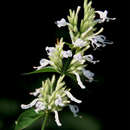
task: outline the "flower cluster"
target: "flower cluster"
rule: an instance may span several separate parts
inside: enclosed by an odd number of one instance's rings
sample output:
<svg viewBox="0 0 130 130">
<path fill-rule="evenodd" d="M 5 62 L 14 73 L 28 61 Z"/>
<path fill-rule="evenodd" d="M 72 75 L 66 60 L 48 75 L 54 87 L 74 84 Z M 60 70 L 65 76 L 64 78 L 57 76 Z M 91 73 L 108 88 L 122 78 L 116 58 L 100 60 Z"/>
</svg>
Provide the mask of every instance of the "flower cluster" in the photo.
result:
<svg viewBox="0 0 130 130">
<path fill-rule="evenodd" d="M 64 107 L 69 106 L 70 109 L 73 113 L 75 117 L 76 117 L 79 110 L 77 105 L 73 105 L 72 106 L 71 101 L 78 103 L 81 103 L 82 101 L 75 98 L 70 92 L 71 89 L 67 89 L 66 85 L 65 87 L 65 82 L 63 82 L 63 77 L 68 76 L 72 78 L 74 77 L 78 85 L 83 89 L 87 88 L 86 87 L 83 82 L 81 78 L 82 75 L 90 84 L 94 79 L 95 74 L 88 69 L 88 63 L 96 64 L 96 63 L 100 62 L 94 58 L 92 54 L 88 54 L 87 51 L 90 47 L 94 50 L 98 49 L 100 47 L 104 47 L 108 44 L 112 44 L 113 42 L 108 41 L 105 36 L 101 34 L 103 30 L 102 26 L 101 29 L 97 31 L 97 29 L 96 25 L 102 23 L 106 21 L 115 20 L 115 18 L 111 18 L 107 17 L 108 13 L 105 9 L 104 13 L 103 11 L 96 11 L 91 7 L 92 3 L 92 1 L 88 2 L 88 0 L 84 0 L 84 16 L 80 23 L 77 22 L 79 22 L 78 17 L 79 12 L 81 8 L 82 7 L 78 6 L 76 11 L 70 9 L 69 12 L 68 21 L 63 18 L 55 23 L 60 28 L 66 26 L 68 27 L 69 32 L 71 40 L 69 43 L 64 41 L 62 37 L 59 41 L 58 39 L 57 42 L 54 47 L 48 47 L 48 45 L 45 49 L 47 53 L 48 57 L 48 59 L 44 58 L 40 60 L 40 65 L 36 67 L 33 68 L 37 69 L 33 72 L 35 73 L 44 72 L 57 72 L 60 76 L 61 77 L 57 80 L 54 75 L 51 80 L 48 79 L 42 82 L 42 87 L 35 90 L 35 92 L 31 92 L 30 95 L 32 95 L 36 97 L 30 104 L 26 105 L 22 104 L 21 107 L 23 109 L 28 109 L 32 107 L 34 107 L 35 112 L 38 113 L 42 111 L 49 113 L 51 112 L 55 114 L 55 120 L 58 126 L 62 126 L 59 119 L 58 112 L 62 110 Z M 64 46 L 68 46 L 69 49 L 67 50 L 64 49 Z M 97 13 L 99 17 L 97 20 L 96 15 Z"/>
<path fill-rule="evenodd" d="M 71 105 L 70 102 L 72 101 L 77 103 L 81 103 L 82 101 L 77 99 L 70 93 L 70 89 L 66 89 L 65 82 L 63 82 L 63 80 L 64 76 L 60 77 L 57 82 L 56 81 L 55 76 L 53 76 L 51 80 L 51 82 L 48 78 L 47 80 L 42 82 L 42 87 L 35 90 L 35 92 L 31 92 L 30 95 L 32 95 L 36 97 L 30 104 L 26 105 L 22 104 L 21 107 L 23 109 L 28 109 L 32 107 L 35 107 L 35 112 L 37 113 L 41 111 L 46 111 L 47 113 L 51 112 L 55 113 L 55 120 L 58 126 L 61 126 L 58 115 L 58 111 L 61 111 L 65 106 L 69 106 L 70 110 L 73 112 L 74 116 L 76 116 L 78 111 L 78 106 L 74 105 Z M 56 86 L 55 83 L 56 82 Z"/>
</svg>

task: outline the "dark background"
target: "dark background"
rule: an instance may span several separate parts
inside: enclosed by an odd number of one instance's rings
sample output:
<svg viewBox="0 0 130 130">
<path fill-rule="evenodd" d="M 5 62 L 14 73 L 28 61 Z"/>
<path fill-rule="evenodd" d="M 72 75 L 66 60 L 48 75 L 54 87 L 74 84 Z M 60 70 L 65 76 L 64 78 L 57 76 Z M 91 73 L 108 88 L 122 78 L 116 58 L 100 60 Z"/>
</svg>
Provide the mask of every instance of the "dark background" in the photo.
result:
<svg viewBox="0 0 130 130">
<path fill-rule="evenodd" d="M 62 17 L 66 18 L 69 9 L 76 9 L 77 6 L 83 4 L 83 0 L 74 0 L 68 1 L 54 0 L 56 1 L 28 2 L 12 2 L 3 3 L 2 15 L 2 25 L 1 23 L 2 31 L 1 54 L 2 58 L 1 65 L 1 73 L 0 108 L 0 130 L 12 130 L 14 123 L 18 116 L 22 111 L 20 108 L 20 103 L 28 103 L 34 98 L 28 95 L 29 92 L 34 90 L 35 87 L 40 87 L 40 82 L 45 75 L 21 76 L 22 73 L 31 71 L 34 69 L 31 67 L 38 65 L 41 58 L 46 57 L 45 46 L 54 46 L 57 38 L 64 36 L 67 41 L 69 39 L 66 32 L 67 28 L 58 29 L 54 22 L 61 19 Z M 108 23 L 104 23 L 103 25 L 105 29 L 103 34 L 110 40 L 114 41 L 114 45 L 109 45 L 94 52 L 94 56 L 98 59 L 100 59 L 100 63 L 96 64 L 95 66 L 89 65 L 90 69 L 95 73 L 97 79 L 94 83 L 90 84 L 86 83 L 87 89 L 83 91 L 78 88 L 74 88 L 75 96 L 83 99 L 83 103 L 80 108 L 82 113 L 88 114 L 96 118 L 96 120 L 99 120 L 101 124 L 103 129 L 115 130 L 121 127 L 125 130 L 127 125 L 125 120 L 127 108 L 125 104 L 127 96 L 126 92 L 127 90 L 127 74 L 123 72 L 127 71 L 127 59 L 126 54 L 127 42 L 124 42 L 123 35 L 127 35 L 124 31 L 122 25 L 124 21 L 121 22 L 121 2 L 115 2 L 112 0 L 105 0 L 107 1 L 99 0 L 93 1 L 93 7 L 97 10 L 108 10 L 109 13 L 108 16 L 117 18 L 117 21 L 112 21 Z"/>
</svg>

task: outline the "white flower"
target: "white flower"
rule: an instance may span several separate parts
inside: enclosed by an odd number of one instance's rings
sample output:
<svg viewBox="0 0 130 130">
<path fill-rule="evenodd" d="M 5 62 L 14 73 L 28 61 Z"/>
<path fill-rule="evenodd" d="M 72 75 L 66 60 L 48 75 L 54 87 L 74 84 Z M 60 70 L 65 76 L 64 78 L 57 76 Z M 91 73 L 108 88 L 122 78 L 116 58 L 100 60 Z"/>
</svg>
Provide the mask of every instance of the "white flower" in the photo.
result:
<svg viewBox="0 0 130 130">
<path fill-rule="evenodd" d="M 42 69 L 43 68 L 49 64 L 50 64 L 50 61 L 46 59 L 41 59 L 40 62 L 40 66 L 36 67 L 32 67 L 38 70 Z"/>
<path fill-rule="evenodd" d="M 50 56 L 54 56 L 52 55 L 56 52 L 56 48 L 54 47 L 48 47 L 48 46 L 44 49 L 46 50 L 48 55 Z"/>
<path fill-rule="evenodd" d="M 96 64 L 98 61 L 99 63 L 99 60 L 95 61 L 92 59 L 94 59 L 92 55 L 90 54 L 91 55 L 87 55 L 83 56 L 83 58 L 91 63 Z"/>
<path fill-rule="evenodd" d="M 62 19 L 56 22 L 56 23 L 59 28 L 62 27 L 63 27 L 69 24 L 70 23 L 66 22 L 66 21 L 63 17 Z"/>
<path fill-rule="evenodd" d="M 58 126 L 62 126 L 62 125 L 59 120 L 58 112 L 56 111 L 54 111 L 55 115 L 55 122 L 56 122 Z"/>
<path fill-rule="evenodd" d="M 68 97 L 69 98 L 73 101 L 77 103 L 81 103 L 82 101 L 75 98 L 69 91 L 65 91 L 65 92 Z"/>
<path fill-rule="evenodd" d="M 81 40 L 83 39 L 78 38 L 75 42 L 71 43 L 75 45 L 74 46 L 78 47 L 82 47 L 86 46 L 86 41 Z"/>
<path fill-rule="evenodd" d="M 30 104 L 26 105 L 22 104 L 21 107 L 23 109 L 27 109 L 33 107 L 39 99 L 37 98 L 33 100 Z"/>
<path fill-rule="evenodd" d="M 79 116 L 77 114 L 79 111 L 79 109 L 77 105 L 69 105 L 69 107 L 74 116 L 75 117 Z"/>
<path fill-rule="evenodd" d="M 105 21 L 105 19 L 108 23 L 110 19 L 111 20 L 115 20 L 117 18 L 109 18 L 107 17 L 108 11 L 106 9 L 104 12 L 100 11 L 96 11 L 96 13 L 98 13 L 100 17 L 100 19 L 95 20 L 100 23 L 106 22 Z"/>
<path fill-rule="evenodd" d="M 74 55 L 74 58 L 77 62 L 78 61 L 82 64 L 86 61 L 84 60 L 82 55 L 80 54 L 82 53 L 78 53 Z"/>
<path fill-rule="evenodd" d="M 35 111 L 37 113 L 40 111 L 45 109 L 46 108 L 44 104 L 42 103 L 44 102 L 38 101 L 35 105 L 36 108 Z"/>
<path fill-rule="evenodd" d="M 106 42 L 106 37 L 103 35 L 98 35 L 94 36 L 90 38 L 87 39 L 90 40 L 93 47 L 95 49 L 102 46 L 103 47 L 105 47 L 107 43 L 108 44 L 113 44 L 113 42 L 107 41 Z"/>
<path fill-rule="evenodd" d="M 78 73 L 77 72 L 73 72 L 76 76 L 77 81 L 79 86 L 83 89 L 87 88 L 83 85 L 83 84 Z"/>
<path fill-rule="evenodd" d="M 94 73 L 91 72 L 91 71 L 84 69 L 82 71 L 84 76 L 89 79 L 89 82 L 92 82 L 93 81 Z"/>
<path fill-rule="evenodd" d="M 64 105 L 62 99 L 60 95 L 56 96 L 58 97 L 55 101 L 55 105 L 58 106 L 59 106 L 63 107 Z"/>
<path fill-rule="evenodd" d="M 61 54 L 62 54 L 64 58 L 72 57 L 72 51 L 70 50 L 66 51 L 62 51 Z"/>
</svg>

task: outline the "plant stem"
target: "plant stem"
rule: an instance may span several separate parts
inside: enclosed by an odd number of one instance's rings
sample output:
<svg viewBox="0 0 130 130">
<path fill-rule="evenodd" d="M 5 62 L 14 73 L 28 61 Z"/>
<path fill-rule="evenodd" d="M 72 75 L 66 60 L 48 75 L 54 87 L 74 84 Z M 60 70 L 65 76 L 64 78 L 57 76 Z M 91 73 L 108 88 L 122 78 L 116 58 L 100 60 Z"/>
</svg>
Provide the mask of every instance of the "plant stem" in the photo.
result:
<svg viewBox="0 0 130 130">
<path fill-rule="evenodd" d="M 46 112 L 44 120 L 42 126 L 41 130 L 45 130 L 45 126 L 48 118 L 48 112 Z"/>
</svg>

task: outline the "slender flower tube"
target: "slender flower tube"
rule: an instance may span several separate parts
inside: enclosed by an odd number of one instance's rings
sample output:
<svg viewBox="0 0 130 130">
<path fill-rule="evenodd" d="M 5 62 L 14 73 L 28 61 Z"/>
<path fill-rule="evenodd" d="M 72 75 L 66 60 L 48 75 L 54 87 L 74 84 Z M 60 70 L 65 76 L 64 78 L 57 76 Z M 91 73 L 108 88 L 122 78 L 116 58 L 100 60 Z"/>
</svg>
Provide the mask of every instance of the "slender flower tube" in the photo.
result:
<svg viewBox="0 0 130 130">
<path fill-rule="evenodd" d="M 83 89 L 87 88 L 83 85 L 83 84 L 78 73 L 76 72 L 73 73 L 76 75 L 76 76 L 78 83 L 79 86 Z"/>
<path fill-rule="evenodd" d="M 81 103 L 82 101 L 75 98 L 69 91 L 65 91 L 65 92 L 68 97 L 69 98 L 73 101 L 77 103 Z"/>
<path fill-rule="evenodd" d="M 22 104 L 21 107 L 23 109 L 27 109 L 32 107 L 36 104 L 39 99 L 37 98 L 33 100 L 30 104 L 26 105 Z"/>
<path fill-rule="evenodd" d="M 56 111 L 54 111 L 55 115 L 55 122 L 56 122 L 58 126 L 62 126 L 62 124 L 61 124 L 59 119 L 58 112 Z"/>
</svg>

